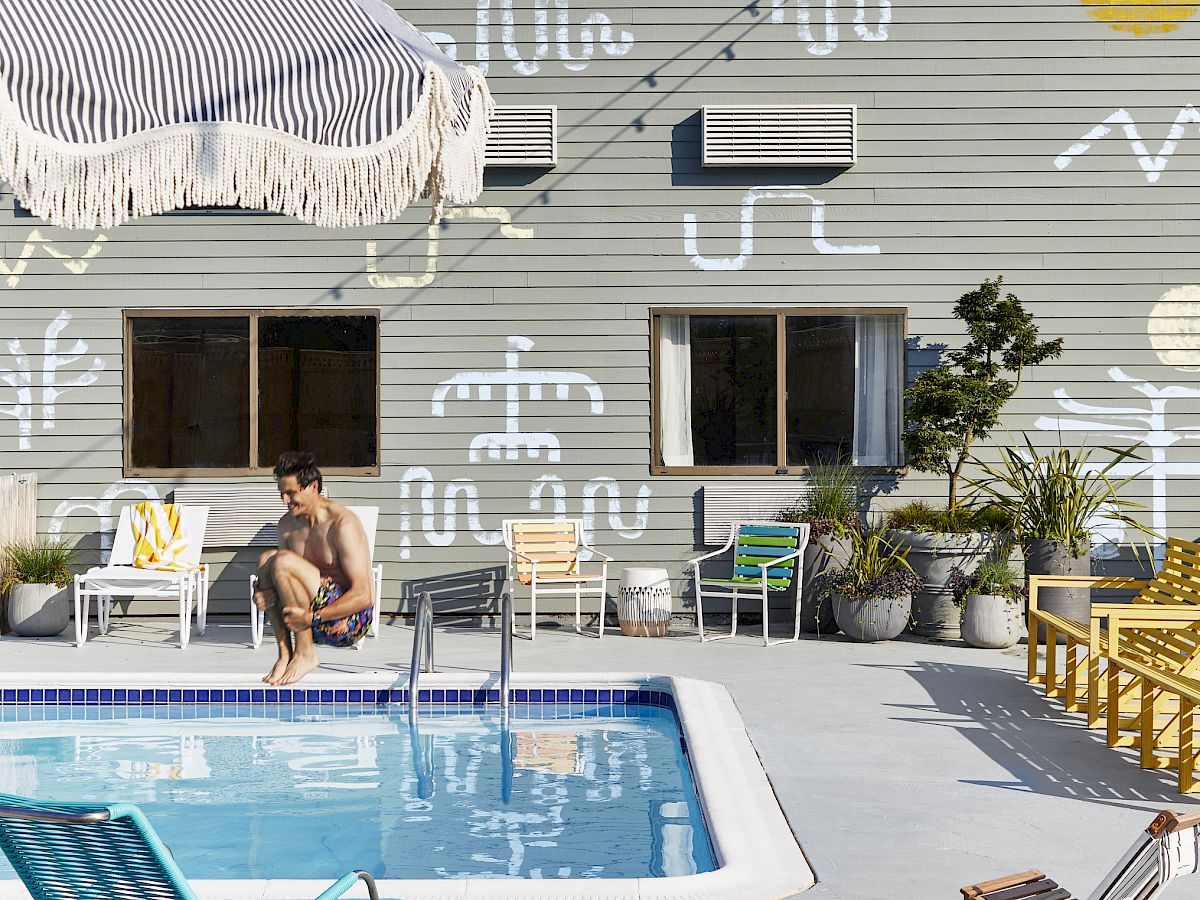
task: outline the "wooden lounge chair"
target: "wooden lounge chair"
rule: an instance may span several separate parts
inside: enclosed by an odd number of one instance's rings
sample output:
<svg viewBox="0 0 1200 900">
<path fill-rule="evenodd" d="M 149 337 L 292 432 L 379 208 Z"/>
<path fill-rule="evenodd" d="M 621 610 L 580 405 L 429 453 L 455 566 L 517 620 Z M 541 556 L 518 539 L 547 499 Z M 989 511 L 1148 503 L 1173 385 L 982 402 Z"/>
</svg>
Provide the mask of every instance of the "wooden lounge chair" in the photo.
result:
<svg viewBox="0 0 1200 900">
<path fill-rule="evenodd" d="M 44 802 L 22 797 L 0 794 L 0 847 L 33 898 L 53 900 L 200 900 L 169 852 L 139 808 L 130 804 L 113 804 Z M 365 881 L 371 900 L 379 900 L 373 877 L 363 871 L 346 873 L 315 899 L 324 900 L 338 899 L 360 880 Z"/>
<path fill-rule="evenodd" d="M 1200 840 L 1200 814 L 1180 816 L 1170 811 L 1162 811 L 1138 837 L 1096 889 L 1088 896 L 1088 900 L 1154 900 L 1172 879 L 1197 872 L 1197 847 Z M 965 900 L 1072 900 L 1076 896 L 1039 871 L 1031 870 L 1017 874 L 963 887 L 959 890 Z"/>
<path fill-rule="evenodd" d="M 732 525 L 729 538 L 722 549 L 693 558 L 689 563 L 693 569 L 695 585 L 698 635 L 701 642 L 733 637 L 737 630 L 737 602 L 740 594 L 760 598 L 762 611 L 762 637 L 764 646 L 799 640 L 800 630 L 800 581 L 797 570 L 797 560 L 802 557 L 809 540 L 810 527 L 808 523 L 794 523 L 767 521 L 735 521 Z M 794 584 L 796 591 L 793 636 L 771 642 L 768 629 L 768 609 L 770 593 L 787 592 Z M 731 604 L 732 623 L 729 633 L 713 636 L 706 636 L 703 620 L 703 603 L 705 599 L 729 600 Z M 735 544 L 733 564 L 726 577 L 702 576 L 700 563 L 728 552 Z"/>
<path fill-rule="evenodd" d="M 536 638 L 536 606 L 538 597 L 548 595 L 573 595 L 575 599 L 575 631 L 582 634 L 581 603 L 584 595 L 595 595 L 598 600 L 598 638 L 604 635 L 607 576 L 607 567 L 613 558 L 584 543 L 582 519 L 543 520 L 503 520 L 504 543 L 508 553 L 507 578 L 515 597 L 517 585 L 529 586 L 530 592 L 531 616 L 530 639 Z M 602 558 L 598 571 L 584 572 L 581 566 L 581 550 Z"/>
<path fill-rule="evenodd" d="M 1106 712 L 1106 692 L 1101 680 L 1101 665 L 1116 620 L 1126 626 L 1122 632 L 1132 654 L 1164 670 L 1185 675 L 1200 665 L 1200 617 L 1193 615 L 1200 602 L 1200 544 L 1170 538 L 1162 568 L 1152 580 L 1105 576 L 1030 576 L 1028 660 L 1028 682 L 1045 684 L 1047 696 L 1062 698 L 1068 711 L 1087 711 L 1089 727 L 1099 726 Z M 1042 587 L 1073 586 L 1140 590 L 1131 604 L 1092 602 L 1089 622 L 1074 622 L 1041 609 L 1038 600 Z M 1057 670 L 1059 650 L 1064 653 L 1065 671 L 1061 677 Z M 1039 645 L 1045 643 L 1045 667 L 1039 671 Z M 1039 624 L 1045 627 L 1044 643 L 1039 637 Z M 1058 647 L 1058 636 L 1065 636 L 1065 647 Z M 1170 635 L 1163 630 L 1170 625 Z"/>
<path fill-rule="evenodd" d="M 97 617 L 100 634 L 107 634 L 114 596 L 137 596 L 176 599 L 179 605 L 180 648 L 186 648 L 189 642 L 191 609 L 195 602 L 197 631 L 201 636 L 205 632 L 209 581 L 207 568 L 200 564 L 209 509 L 204 506 L 179 506 L 179 517 L 189 542 L 181 561 L 192 567 L 176 571 L 135 567 L 136 543 L 133 530 L 131 507 L 127 506 L 121 510 L 108 565 L 95 567 L 74 578 L 76 641 L 79 647 L 86 641 L 92 596 L 97 598 Z"/>
</svg>

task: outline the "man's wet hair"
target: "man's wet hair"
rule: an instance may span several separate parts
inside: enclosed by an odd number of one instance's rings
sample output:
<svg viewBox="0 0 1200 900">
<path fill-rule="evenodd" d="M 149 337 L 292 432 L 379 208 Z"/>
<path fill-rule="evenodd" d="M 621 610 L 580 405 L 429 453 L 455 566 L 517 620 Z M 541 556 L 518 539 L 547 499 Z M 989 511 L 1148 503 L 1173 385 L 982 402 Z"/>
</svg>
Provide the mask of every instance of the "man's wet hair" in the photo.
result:
<svg viewBox="0 0 1200 900">
<path fill-rule="evenodd" d="M 315 454 L 307 451 L 287 451 L 281 454 L 273 471 L 276 480 L 289 476 L 294 476 L 302 489 L 315 482 L 319 493 L 322 489 L 322 476 L 316 464 Z"/>
</svg>

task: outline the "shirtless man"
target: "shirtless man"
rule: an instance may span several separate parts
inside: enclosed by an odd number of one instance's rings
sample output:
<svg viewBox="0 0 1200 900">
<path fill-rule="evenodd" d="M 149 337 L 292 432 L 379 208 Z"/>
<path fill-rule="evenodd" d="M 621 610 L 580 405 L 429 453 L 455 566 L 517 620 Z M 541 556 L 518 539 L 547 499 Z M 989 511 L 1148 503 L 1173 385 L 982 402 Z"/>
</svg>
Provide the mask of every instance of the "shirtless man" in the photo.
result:
<svg viewBox="0 0 1200 900">
<path fill-rule="evenodd" d="M 279 549 L 264 552 L 259 560 L 255 604 L 269 615 L 278 645 L 278 660 L 262 681 L 283 686 L 297 682 L 320 664 L 314 645 L 349 646 L 363 637 L 370 628 L 373 611 L 368 542 L 360 520 L 346 507 L 321 495 L 322 478 L 312 453 L 292 451 L 282 454 L 274 470 L 282 500 L 289 509 L 278 524 Z"/>
</svg>

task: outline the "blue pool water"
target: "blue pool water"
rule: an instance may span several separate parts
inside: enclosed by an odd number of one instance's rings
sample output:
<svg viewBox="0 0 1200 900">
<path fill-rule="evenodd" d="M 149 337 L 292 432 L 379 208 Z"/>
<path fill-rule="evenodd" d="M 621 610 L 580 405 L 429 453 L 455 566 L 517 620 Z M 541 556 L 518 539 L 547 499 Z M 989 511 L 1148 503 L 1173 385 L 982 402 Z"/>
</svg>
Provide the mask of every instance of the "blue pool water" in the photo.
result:
<svg viewBox="0 0 1200 900">
<path fill-rule="evenodd" d="M 515 704 L 505 730 L 494 707 L 423 709 L 413 731 L 406 710 L 398 706 L 229 704 L 168 706 L 0 707 L 0 792 L 58 800 L 127 801 L 141 806 L 189 879 L 332 878 L 354 867 L 383 878 L 566 877 L 632 877 L 686 875 L 715 869 L 674 712 L 656 705 Z M 0 855 L 0 879 L 16 876 Z"/>
</svg>

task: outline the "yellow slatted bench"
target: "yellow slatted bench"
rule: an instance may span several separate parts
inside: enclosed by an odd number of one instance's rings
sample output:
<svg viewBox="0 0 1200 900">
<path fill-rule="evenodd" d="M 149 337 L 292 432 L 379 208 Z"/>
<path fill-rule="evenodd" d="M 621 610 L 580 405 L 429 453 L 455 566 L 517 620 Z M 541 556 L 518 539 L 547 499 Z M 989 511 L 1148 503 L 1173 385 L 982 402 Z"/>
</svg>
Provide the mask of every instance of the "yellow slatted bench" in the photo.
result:
<svg viewBox="0 0 1200 900">
<path fill-rule="evenodd" d="M 1112 616 L 1121 617 L 1128 627 L 1123 633 L 1128 653 L 1163 670 L 1184 674 L 1200 663 L 1200 623 L 1188 624 L 1189 609 L 1200 604 L 1200 544 L 1171 538 L 1168 542 L 1163 566 L 1153 580 L 1106 576 L 1030 576 L 1028 659 L 1028 682 L 1045 684 L 1047 696 L 1061 696 L 1068 711 L 1086 710 L 1089 726 L 1098 727 L 1105 712 L 1107 692 L 1101 682 L 1101 660 L 1106 653 Z M 1097 589 L 1139 589 L 1132 603 L 1092 603 L 1090 620 L 1086 623 L 1066 619 L 1040 608 L 1037 595 L 1043 587 L 1085 586 Z M 1065 636 L 1065 671 L 1061 679 L 1057 670 L 1058 634 Z M 1045 669 L 1038 669 L 1039 623 L 1045 627 Z M 1138 619 L 1152 626 L 1165 620 L 1181 623 L 1168 632 L 1154 626 L 1145 631 L 1135 628 Z M 1109 619 L 1109 631 L 1100 626 Z"/>
</svg>

